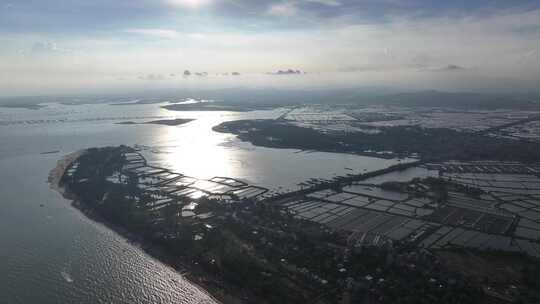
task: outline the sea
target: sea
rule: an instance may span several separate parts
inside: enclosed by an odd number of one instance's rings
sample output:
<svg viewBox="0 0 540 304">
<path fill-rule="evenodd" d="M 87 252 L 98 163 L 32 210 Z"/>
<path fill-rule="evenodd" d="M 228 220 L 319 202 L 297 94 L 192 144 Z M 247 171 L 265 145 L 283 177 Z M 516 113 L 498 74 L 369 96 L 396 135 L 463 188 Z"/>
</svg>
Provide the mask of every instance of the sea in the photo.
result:
<svg viewBox="0 0 540 304">
<path fill-rule="evenodd" d="M 106 227 L 87 218 L 56 192 L 50 189 L 47 180 L 49 172 L 64 155 L 81 149 L 125 144 L 139 147 L 150 163 L 198 178 L 221 176 L 236 178 L 280 192 L 299 188 L 299 184 L 313 178 L 328 179 L 338 175 L 366 172 L 384 168 L 402 161 L 395 159 L 383 159 L 347 154 L 256 147 L 248 143 L 239 141 L 234 135 L 214 132 L 211 127 L 229 120 L 277 118 L 288 109 L 245 112 L 195 111 L 180 112 L 163 109 L 164 103 L 120 105 L 106 104 L 76 104 L 47 103 L 42 109 L 0 108 L 0 304 L 25 303 L 216 303 L 206 292 L 172 269 L 147 254 L 135 244 L 129 242 Z M 185 125 L 171 126 L 148 124 L 118 124 L 125 121 L 140 122 L 178 118 L 195 119 Z"/>
</svg>

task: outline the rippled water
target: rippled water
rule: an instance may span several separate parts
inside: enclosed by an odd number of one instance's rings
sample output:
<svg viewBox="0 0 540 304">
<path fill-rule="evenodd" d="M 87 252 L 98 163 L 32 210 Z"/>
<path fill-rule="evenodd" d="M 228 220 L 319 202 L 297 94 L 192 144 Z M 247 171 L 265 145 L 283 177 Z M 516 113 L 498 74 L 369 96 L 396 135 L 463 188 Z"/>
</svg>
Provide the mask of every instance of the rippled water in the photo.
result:
<svg viewBox="0 0 540 304">
<path fill-rule="evenodd" d="M 151 162 L 197 177 L 230 176 L 273 188 L 289 189 L 310 177 L 328 178 L 334 175 L 378 169 L 396 163 L 396 160 L 383 160 L 357 156 L 329 153 L 312 153 L 255 147 L 238 141 L 232 135 L 211 132 L 211 127 L 223 121 L 236 119 L 277 117 L 282 110 L 244 113 L 210 112 L 171 112 L 154 105 L 121 106 L 93 105 L 68 106 L 52 104 L 42 110 L 0 109 L 0 244 L 0 303 L 202 303 L 213 302 L 209 296 L 168 267 L 160 263 L 103 226 L 87 219 L 56 193 L 50 190 L 46 182 L 49 171 L 63 154 L 89 147 L 124 144 L 131 145 L 138 144 L 150 147 L 144 152 Z M 174 118 L 196 118 L 193 122 L 177 127 L 150 125 L 119 125 L 114 123 L 128 120 L 145 121 L 167 117 Z M 41 152 L 59 150 L 59 154 L 41 154 Z"/>
</svg>

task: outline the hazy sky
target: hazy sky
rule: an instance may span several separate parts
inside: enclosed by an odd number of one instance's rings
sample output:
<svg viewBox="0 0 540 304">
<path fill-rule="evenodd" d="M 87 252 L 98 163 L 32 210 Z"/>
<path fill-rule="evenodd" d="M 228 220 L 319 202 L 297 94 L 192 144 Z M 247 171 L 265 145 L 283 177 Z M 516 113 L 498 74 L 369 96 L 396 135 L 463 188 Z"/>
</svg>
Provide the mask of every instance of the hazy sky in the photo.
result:
<svg viewBox="0 0 540 304">
<path fill-rule="evenodd" d="M 498 1 L 480 0 L 406 0 L 160 0 L 26 0 L 0 1 L 0 95 L 27 95 L 122 90 L 137 88 L 216 87 L 237 86 L 282 86 L 299 87 L 322 86 L 386 86 L 411 90 L 431 89 L 481 91 L 538 90 L 540 82 L 540 1 L 502 0 Z M 276 73 L 290 69 L 296 72 Z"/>
</svg>

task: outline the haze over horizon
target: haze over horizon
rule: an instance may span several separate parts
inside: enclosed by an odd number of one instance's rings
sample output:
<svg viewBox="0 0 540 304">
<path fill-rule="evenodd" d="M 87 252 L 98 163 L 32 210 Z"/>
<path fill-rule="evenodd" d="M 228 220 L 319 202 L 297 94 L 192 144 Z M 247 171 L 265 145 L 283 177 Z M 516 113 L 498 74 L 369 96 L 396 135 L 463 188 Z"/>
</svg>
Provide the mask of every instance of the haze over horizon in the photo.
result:
<svg viewBox="0 0 540 304">
<path fill-rule="evenodd" d="M 317 0 L 251 1 L 243 0 L 81 1 L 21 1 L 0 1 L 0 96 L 119 92 L 141 88 L 156 89 L 251 87 L 306 88 L 318 87 L 333 88 L 381 86 L 410 90 L 434 89 L 455 91 L 502 92 L 519 92 L 536 90 L 540 79 L 540 4 L 536 1 L 463 1 L 339 0 Z"/>
</svg>

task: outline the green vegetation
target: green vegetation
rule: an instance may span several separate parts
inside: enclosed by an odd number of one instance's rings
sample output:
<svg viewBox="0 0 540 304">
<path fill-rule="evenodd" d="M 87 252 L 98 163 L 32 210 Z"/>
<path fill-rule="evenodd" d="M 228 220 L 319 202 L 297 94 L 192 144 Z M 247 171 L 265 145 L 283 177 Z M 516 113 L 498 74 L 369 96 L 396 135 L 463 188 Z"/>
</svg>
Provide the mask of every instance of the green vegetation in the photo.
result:
<svg viewBox="0 0 540 304">
<path fill-rule="evenodd" d="M 79 206 L 89 214 L 97 215 L 108 223 L 128 231 L 148 247 L 152 248 L 156 245 L 167 251 L 170 264 L 190 271 L 190 278 L 201 284 L 225 302 L 231 295 L 246 302 L 269 303 L 325 303 L 369 301 L 376 303 L 477 303 L 482 294 L 464 279 L 446 271 L 432 254 L 405 247 L 364 248 L 350 247 L 347 233 L 332 230 L 313 222 L 298 219 L 271 203 L 245 201 L 235 204 L 223 204 L 219 201 L 205 197 L 195 200 L 169 200 L 163 203 L 157 203 L 161 195 L 140 188 L 139 177 L 133 174 L 127 174 L 121 169 L 127 162 L 123 153 L 134 152 L 130 147 L 121 146 L 88 150 L 76 160 L 76 170 L 64 176 L 61 182 L 77 199 Z M 212 218 L 182 217 L 182 208 L 191 202 L 196 202 L 195 214 L 212 213 Z"/>
<path fill-rule="evenodd" d="M 221 132 L 229 132 L 237 135 L 241 140 L 250 142 L 259 146 L 351 153 L 364 154 L 368 151 L 374 151 L 379 152 L 390 151 L 400 155 L 409 155 L 413 153 L 419 153 L 423 159 L 491 160 L 533 162 L 540 161 L 540 154 L 535 152 L 540 150 L 540 143 L 526 142 L 500 138 L 495 138 L 478 134 L 461 132 L 449 129 L 427 129 L 415 126 L 378 128 L 382 132 L 375 134 L 369 134 L 358 132 L 347 132 L 325 133 L 309 128 L 301 127 L 274 120 L 244 120 L 227 122 L 217 125 L 214 130 Z"/>
</svg>

